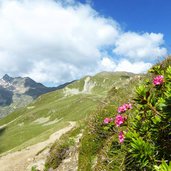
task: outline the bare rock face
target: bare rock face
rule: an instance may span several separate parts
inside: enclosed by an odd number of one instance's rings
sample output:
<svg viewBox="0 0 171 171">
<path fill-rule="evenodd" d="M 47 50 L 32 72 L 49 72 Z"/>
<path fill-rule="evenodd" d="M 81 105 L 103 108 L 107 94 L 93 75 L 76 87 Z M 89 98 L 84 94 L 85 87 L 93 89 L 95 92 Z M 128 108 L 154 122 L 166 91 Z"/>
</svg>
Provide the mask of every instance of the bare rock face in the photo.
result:
<svg viewBox="0 0 171 171">
<path fill-rule="evenodd" d="M 0 106 L 10 105 L 12 102 L 12 100 L 13 92 L 6 89 L 0 86 Z"/>
<path fill-rule="evenodd" d="M 51 91 L 56 90 L 56 88 L 49 88 L 40 83 L 35 82 L 35 81 L 28 77 L 23 77 L 25 78 L 19 77 L 12 78 L 6 74 L 5 74 L 1 80 L 0 78 L 0 86 L 5 89 L 12 92 L 13 94 L 16 93 L 20 94 L 24 94 L 34 97 L 32 98 L 36 98 L 40 95 Z"/>
<path fill-rule="evenodd" d="M 10 75 L 5 74 L 0 80 L 0 117 L 1 117 L 11 112 L 15 109 L 19 107 L 22 107 L 26 105 L 32 101 L 34 99 L 41 95 L 57 89 L 56 87 L 52 88 L 49 88 L 40 83 L 35 82 L 35 81 L 28 77 L 15 77 L 15 78 L 8 76 Z"/>
<path fill-rule="evenodd" d="M 8 83 L 13 81 L 14 78 L 11 77 L 7 74 L 5 74 L 2 79 L 6 82 Z"/>
</svg>

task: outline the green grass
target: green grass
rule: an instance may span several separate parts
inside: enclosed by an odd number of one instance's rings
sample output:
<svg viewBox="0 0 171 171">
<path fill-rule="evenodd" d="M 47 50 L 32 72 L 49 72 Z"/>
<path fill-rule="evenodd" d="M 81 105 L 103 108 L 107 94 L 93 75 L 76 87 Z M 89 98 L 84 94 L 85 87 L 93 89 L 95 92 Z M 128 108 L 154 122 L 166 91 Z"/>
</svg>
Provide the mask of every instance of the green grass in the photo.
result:
<svg viewBox="0 0 171 171">
<path fill-rule="evenodd" d="M 124 103 L 131 101 L 134 95 L 133 93 L 135 89 L 136 85 L 137 85 L 144 80 L 137 77 L 135 77 L 135 78 L 124 84 L 119 88 L 113 88 L 108 92 L 108 96 L 106 99 L 106 104 L 100 107 L 91 115 L 90 116 L 87 121 L 87 125 L 88 125 L 84 132 L 83 137 L 81 141 L 81 145 L 79 151 L 79 169 L 77 169 L 81 171 L 96 170 L 116 170 L 119 171 L 120 170 L 122 166 L 120 165 L 123 161 L 124 155 L 121 149 L 118 149 L 118 150 L 120 154 L 112 155 L 110 153 L 114 151 L 117 152 L 116 149 L 118 145 L 118 140 L 117 136 L 114 131 L 108 131 L 104 130 L 102 124 L 105 117 L 114 117 L 117 113 L 117 108 Z M 116 143 L 113 146 L 112 143 Z M 120 168 L 118 170 L 116 168 Z M 110 138 L 113 137 L 112 139 Z M 117 163 L 118 165 L 115 164 Z M 115 169 L 114 168 L 115 165 Z"/>
<path fill-rule="evenodd" d="M 45 140 L 48 139 L 49 136 L 56 131 L 61 129 L 67 126 L 69 124 L 66 122 L 61 122 L 56 125 L 51 126 L 47 127 L 35 125 L 29 126 L 31 125 L 25 125 L 24 128 L 15 127 L 7 128 L 6 129 L 3 134 L 5 135 L 1 136 L 0 137 L 0 142 L 1 140 L 0 149 L 1 149 L 0 153 L 3 153 L 9 150 L 15 151 L 20 150 L 28 146 Z M 6 131 L 8 132 L 5 132 Z"/>
<path fill-rule="evenodd" d="M 65 99 L 66 100 L 59 101 L 55 103 L 50 102 L 40 106 L 36 103 L 33 105 L 37 106 L 32 110 L 30 111 L 25 109 L 23 114 L 21 111 L 20 116 L 18 113 L 14 113 L 14 115 L 19 118 L 15 120 L 14 119 L 16 117 L 9 116 L 5 118 L 6 122 L 5 121 L 1 121 L 4 125 L 7 121 L 12 123 L 6 126 L 0 137 L 0 153 L 2 153 L 22 144 L 29 140 L 34 138 L 37 137 L 37 142 L 41 141 L 40 140 L 37 136 L 38 136 L 42 133 L 53 128 L 53 131 L 57 130 L 56 126 L 60 128 L 66 126 L 67 122 L 70 121 L 77 121 L 82 119 L 86 117 L 91 111 L 95 109 L 97 102 L 92 100 L 87 97 L 83 97 L 75 96 L 74 97 L 70 97 Z M 49 122 L 52 121 L 57 118 L 57 119 L 61 119 L 61 121 L 55 124 L 49 125 L 50 126 L 45 126 L 42 124 L 34 123 L 35 120 L 44 117 L 49 117 Z M 48 135 L 53 132 L 49 132 L 50 133 L 45 135 Z M 14 122 L 10 122 L 13 120 L 15 121 Z M 36 142 L 35 140 L 34 143 Z"/>
<path fill-rule="evenodd" d="M 46 139 L 51 134 L 57 130 L 64 127 L 68 124 L 68 121 L 78 121 L 86 119 L 97 107 L 99 103 L 103 102 L 109 90 L 114 86 L 118 86 L 124 84 L 122 83 L 130 77 L 124 76 L 128 74 L 122 73 L 101 73 L 91 78 L 91 82 L 95 82 L 96 86 L 92 90 L 92 94 L 78 94 L 69 96 L 65 96 L 63 89 L 48 93 L 41 96 L 36 100 L 26 107 L 19 109 L 6 117 L 0 120 L 0 126 L 6 124 L 6 127 L 0 129 L 0 154 L 12 149 L 14 150 L 23 148 L 24 147 L 41 141 Z M 75 88 L 81 91 L 83 90 L 84 82 L 86 77 L 82 79 L 73 83 L 68 86 L 70 88 Z M 53 121 L 59 119 L 60 121 L 51 125 L 44 126 L 45 123 L 35 123 L 34 121 L 41 118 L 46 118 L 50 118 L 48 122 Z"/>
</svg>

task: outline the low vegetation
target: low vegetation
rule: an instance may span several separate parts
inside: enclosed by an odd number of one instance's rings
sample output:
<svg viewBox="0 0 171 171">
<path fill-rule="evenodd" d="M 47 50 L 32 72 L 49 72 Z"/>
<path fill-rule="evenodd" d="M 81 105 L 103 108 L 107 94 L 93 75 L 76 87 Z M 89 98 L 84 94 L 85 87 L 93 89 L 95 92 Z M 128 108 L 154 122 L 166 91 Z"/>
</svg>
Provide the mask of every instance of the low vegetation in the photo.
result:
<svg viewBox="0 0 171 171">
<path fill-rule="evenodd" d="M 93 170 L 122 171 L 126 170 L 135 171 L 150 171 L 154 170 L 159 171 L 169 171 L 171 167 L 171 150 L 170 152 L 171 146 L 171 127 L 170 123 L 171 119 L 170 111 L 171 101 L 171 57 L 168 57 L 166 60 L 154 66 L 145 76 L 135 80 L 133 80 L 126 86 L 117 90 L 114 88 L 109 91 L 108 98 L 109 102 L 94 113 L 88 121 L 88 126 L 84 132 L 79 153 L 79 171 Z M 128 104 L 132 104 L 129 108 L 133 108 L 128 111 Z"/>
<path fill-rule="evenodd" d="M 87 121 L 88 126 L 87 127 L 84 132 L 79 152 L 79 169 L 80 171 L 95 170 L 101 170 L 106 169 L 106 166 L 103 168 L 102 164 L 107 162 L 107 160 L 105 156 L 103 162 L 99 161 L 101 157 L 100 153 L 104 147 L 105 149 L 106 143 L 110 145 L 111 137 L 115 139 L 115 130 L 111 127 L 106 127 L 103 123 L 104 118 L 108 117 L 109 118 L 113 118 L 116 114 L 118 104 L 119 105 L 126 101 L 130 102 L 134 95 L 134 87 L 144 80 L 144 76 L 143 75 L 141 76 L 137 76 L 132 79 L 121 87 L 119 88 L 114 87 L 108 92 L 108 96 L 106 99 L 105 103 L 96 110 L 90 117 Z M 117 162 L 115 163 L 120 164 L 119 159 L 120 161 L 119 157 L 116 158 L 118 158 Z M 110 168 L 109 163 L 108 166 Z M 100 167 L 99 165 L 100 162 Z"/>
<path fill-rule="evenodd" d="M 166 65 L 160 64 L 153 67 L 149 72 L 152 73 L 152 79 L 147 80 L 146 82 L 137 88 L 135 102 L 136 100 L 135 108 L 134 112 L 131 114 L 128 125 L 128 130 L 125 134 L 125 141 L 126 151 L 125 162 L 126 170 L 145 170 L 149 171 L 156 170 L 160 170 L 160 167 L 166 168 L 164 170 L 168 170 L 167 167 L 171 167 L 166 165 L 171 161 L 171 123 L 170 125 L 171 117 L 171 71 L 171 66 L 169 63 Z"/>
<path fill-rule="evenodd" d="M 75 145 L 75 139 L 78 134 L 80 134 L 82 127 L 80 124 L 76 126 L 77 127 L 70 131 L 66 134 L 61 137 L 58 141 L 53 144 L 49 152 L 49 156 L 47 157 L 45 165 L 45 171 L 47 171 L 51 168 L 56 169 L 62 162 L 67 156 L 68 158 L 68 153 L 70 152 L 70 148 Z"/>
</svg>

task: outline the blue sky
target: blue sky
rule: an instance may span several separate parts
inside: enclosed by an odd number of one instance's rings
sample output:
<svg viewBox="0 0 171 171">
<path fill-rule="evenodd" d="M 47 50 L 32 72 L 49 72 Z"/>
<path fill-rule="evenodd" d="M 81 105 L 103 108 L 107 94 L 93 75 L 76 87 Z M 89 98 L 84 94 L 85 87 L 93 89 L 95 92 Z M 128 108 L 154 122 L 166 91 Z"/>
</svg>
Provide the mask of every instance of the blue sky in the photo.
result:
<svg viewBox="0 0 171 171">
<path fill-rule="evenodd" d="M 145 73 L 155 62 L 169 54 L 171 50 L 171 42 L 170 38 L 171 32 L 170 28 L 171 8 L 171 2 L 167 0 L 78 0 L 0 0 L 0 77 L 7 73 L 11 76 L 28 76 L 37 81 L 49 86 L 54 86 L 80 78 L 86 75 L 93 75 L 102 71 L 126 71 L 136 73 Z"/>
<path fill-rule="evenodd" d="M 170 53 L 171 48 L 171 37 L 170 39 L 171 33 L 171 1 L 169 0 L 90 0 L 91 4 L 94 9 L 98 11 L 101 15 L 103 15 L 107 17 L 111 17 L 121 24 L 125 30 L 129 30 L 137 32 L 147 32 L 164 33 L 165 45 L 169 50 Z M 86 0 L 80 0 L 80 2 L 84 3 L 88 3 L 87 2 Z"/>
</svg>

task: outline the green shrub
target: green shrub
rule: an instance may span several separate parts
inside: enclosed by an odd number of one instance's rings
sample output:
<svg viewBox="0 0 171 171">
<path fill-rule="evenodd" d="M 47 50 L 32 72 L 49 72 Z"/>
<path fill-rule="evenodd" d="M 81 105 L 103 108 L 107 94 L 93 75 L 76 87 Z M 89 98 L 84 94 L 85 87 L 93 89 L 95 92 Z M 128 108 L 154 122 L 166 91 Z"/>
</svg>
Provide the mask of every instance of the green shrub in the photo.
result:
<svg viewBox="0 0 171 171">
<path fill-rule="evenodd" d="M 154 167 L 155 171 L 170 171 L 171 169 L 171 163 L 170 161 L 168 166 L 167 164 L 164 160 L 161 162 L 163 163 L 158 166 L 155 165 Z"/>
<path fill-rule="evenodd" d="M 137 96 L 135 99 L 136 104 L 134 106 L 134 112 L 130 117 L 128 127 L 128 131 L 125 136 L 126 136 L 125 142 L 126 150 L 126 158 L 125 160 L 126 170 L 139 171 L 143 170 L 150 171 L 154 170 L 154 165 L 159 165 L 162 160 L 169 161 L 171 160 L 171 66 L 168 66 L 164 69 L 162 65 L 157 65 L 149 71 L 154 74 L 151 76 L 154 78 L 152 83 L 152 79 L 147 81 L 146 83 L 137 88 L 136 92 Z M 161 84 L 155 83 L 156 75 L 163 75 L 158 77 L 164 78 L 164 82 L 161 81 Z M 162 168 L 163 166 L 158 167 Z"/>
<path fill-rule="evenodd" d="M 106 121 L 108 124 L 102 127 L 110 132 L 113 131 L 114 133 L 112 136 L 116 138 L 107 138 L 113 140 L 103 145 L 101 154 L 105 159 L 97 161 L 96 166 L 99 164 L 99 166 L 94 168 L 97 170 L 114 170 L 119 171 L 123 170 L 130 171 L 152 171 L 157 169 L 163 171 L 167 170 L 170 171 L 170 166 L 169 161 L 171 161 L 171 56 L 164 61 L 153 67 L 146 76 L 143 83 L 135 90 L 136 96 L 134 99 L 133 105 L 133 109 L 131 112 L 127 112 L 128 108 L 127 107 L 128 104 L 124 104 L 118 108 L 119 114 L 115 116 L 114 120 L 116 127 L 113 128 L 113 122 L 107 119 Z M 128 102 L 126 98 L 123 103 Z M 105 117 L 100 121 L 103 122 L 103 121 Z M 116 93 L 109 93 L 113 95 Z"/>
</svg>

